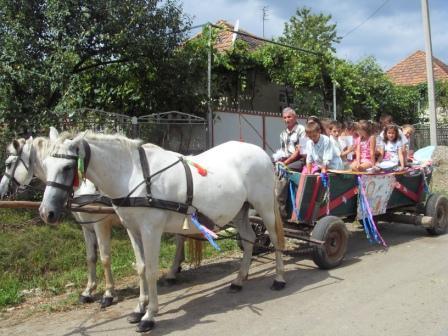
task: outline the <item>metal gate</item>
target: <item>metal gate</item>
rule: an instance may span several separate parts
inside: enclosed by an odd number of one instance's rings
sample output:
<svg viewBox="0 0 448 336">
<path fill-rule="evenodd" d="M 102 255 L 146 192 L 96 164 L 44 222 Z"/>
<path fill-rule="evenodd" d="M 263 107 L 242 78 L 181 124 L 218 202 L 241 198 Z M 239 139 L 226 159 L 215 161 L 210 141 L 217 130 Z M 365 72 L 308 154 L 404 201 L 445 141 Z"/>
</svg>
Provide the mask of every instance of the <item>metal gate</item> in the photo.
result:
<svg viewBox="0 0 448 336">
<path fill-rule="evenodd" d="M 131 138 L 139 138 L 146 142 L 150 142 L 159 145 L 165 149 L 170 150 L 184 154 L 198 154 L 206 149 L 206 131 L 207 123 L 206 119 L 193 115 L 177 111 L 171 111 L 158 113 L 137 117 L 132 117 L 117 113 L 108 112 L 100 110 L 83 108 L 71 111 L 67 113 L 67 118 L 62 122 L 61 129 L 75 129 L 76 131 L 91 130 L 102 133 L 118 133 L 123 134 Z"/>
</svg>

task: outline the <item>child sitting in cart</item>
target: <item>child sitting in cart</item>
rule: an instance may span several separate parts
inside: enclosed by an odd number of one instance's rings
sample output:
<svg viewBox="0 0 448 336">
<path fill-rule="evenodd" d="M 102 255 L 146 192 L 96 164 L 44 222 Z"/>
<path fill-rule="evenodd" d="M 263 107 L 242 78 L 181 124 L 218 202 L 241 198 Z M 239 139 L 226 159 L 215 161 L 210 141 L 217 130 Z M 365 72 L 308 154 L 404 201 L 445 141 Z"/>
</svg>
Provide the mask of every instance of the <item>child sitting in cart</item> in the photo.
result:
<svg viewBox="0 0 448 336">
<path fill-rule="evenodd" d="M 372 124 L 366 120 L 362 120 L 358 123 L 356 131 L 359 135 L 359 140 L 357 141 L 355 153 L 356 153 L 356 157 L 351 166 L 352 170 L 361 172 L 365 171 L 370 168 L 374 167 L 375 163 L 376 137 L 373 133 L 373 129 Z"/>
<path fill-rule="evenodd" d="M 333 144 L 339 152 L 344 165 L 344 167 L 349 167 L 350 163 L 349 164 L 348 156 L 353 150 L 353 137 L 345 136 L 341 136 L 342 132 L 342 125 L 340 122 L 333 120 L 335 121 L 330 122 L 330 138 L 333 142 Z"/>
<path fill-rule="evenodd" d="M 409 161 L 413 162 L 413 151 L 411 138 L 415 132 L 415 127 L 409 124 L 406 124 L 401 127 L 402 129 L 403 134 L 406 138 L 408 142 L 404 145 L 404 153 L 405 163 Z"/>
<path fill-rule="evenodd" d="M 393 169 L 398 166 L 403 170 L 405 166 L 404 151 L 404 145 L 400 138 L 399 129 L 397 125 L 394 124 L 390 124 L 385 127 L 384 131 L 383 140 L 383 145 L 380 151 L 380 156 L 378 159 L 378 167 L 384 169 Z"/>
<path fill-rule="evenodd" d="M 304 168 L 303 173 L 307 174 L 316 173 L 319 169 L 322 173 L 326 173 L 328 169 L 340 170 L 344 169 L 339 153 L 328 136 L 321 134 L 321 129 L 318 123 L 314 122 L 308 122 L 305 129 L 306 134 L 309 139 L 307 143 L 307 150 L 306 167 Z"/>
</svg>

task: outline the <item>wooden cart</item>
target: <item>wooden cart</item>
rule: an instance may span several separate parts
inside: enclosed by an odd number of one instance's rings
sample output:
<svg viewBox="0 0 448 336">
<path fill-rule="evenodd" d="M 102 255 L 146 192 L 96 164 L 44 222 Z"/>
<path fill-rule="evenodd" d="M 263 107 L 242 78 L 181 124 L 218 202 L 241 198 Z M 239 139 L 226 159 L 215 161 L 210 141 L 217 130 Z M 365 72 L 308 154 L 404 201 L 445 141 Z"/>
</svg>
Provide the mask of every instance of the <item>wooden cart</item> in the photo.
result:
<svg viewBox="0 0 448 336">
<path fill-rule="evenodd" d="M 289 177 L 291 184 L 291 194 L 296 197 L 288 203 L 291 219 L 284 224 L 285 236 L 302 240 L 311 245 L 311 258 L 320 268 L 329 269 L 338 266 L 345 257 L 348 241 L 348 232 L 345 223 L 351 223 L 357 218 L 359 197 L 359 175 L 348 173 L 331 173 L 327 175 L 328 179 L 327 183 L 322 183 L 325 176 L 317 175 L 306 175 L 299 173 L 291 173 Z M 385 212 L 374 216 L 375 220 L 413 224 L 424 226 L 430 235 L 439 235 L 446 232 L 448 225 L 448 200 L 445 196 L 434 193 L 429 193 L 427 186 L 430 181 L 432 172 L 430 166 L 423 169 L 414 169 L 410 171 L 398 173 L 370 175 L 371 180 L 392 176 L 393 186 L 389 189 L 388 202 L 384 204 L 387 208 Z M 251 218 L 260 246 L 267 243 L 260 218 L 253 216 Z"/>
</svg>

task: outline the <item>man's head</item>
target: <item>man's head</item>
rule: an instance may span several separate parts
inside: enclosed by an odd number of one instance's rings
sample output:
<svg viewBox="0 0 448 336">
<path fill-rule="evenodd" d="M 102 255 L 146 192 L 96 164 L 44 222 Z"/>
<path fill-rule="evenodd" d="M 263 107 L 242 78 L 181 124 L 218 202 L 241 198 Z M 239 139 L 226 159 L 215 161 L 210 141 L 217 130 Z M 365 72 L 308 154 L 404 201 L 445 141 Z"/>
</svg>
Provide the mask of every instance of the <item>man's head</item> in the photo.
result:
<svg viewBox="0 0 448 336">
<path fill-rule="evenodd" d="M 294 128 L 294 127 L 297 123 L 297 116 L 295 111 L 290 107 L 285 107 L 282 112 L 282 116 L 287 128 L 290 130 Z"/>
</svg>

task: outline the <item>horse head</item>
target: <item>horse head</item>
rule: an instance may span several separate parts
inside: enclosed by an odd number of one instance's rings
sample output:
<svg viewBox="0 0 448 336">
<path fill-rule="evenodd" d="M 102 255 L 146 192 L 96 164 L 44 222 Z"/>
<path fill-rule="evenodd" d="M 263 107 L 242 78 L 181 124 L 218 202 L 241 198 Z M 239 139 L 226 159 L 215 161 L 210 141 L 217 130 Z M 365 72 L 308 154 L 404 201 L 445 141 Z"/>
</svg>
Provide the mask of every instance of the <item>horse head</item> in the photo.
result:
<svg viewBox="0 0 448 336">
<path fill-rule="evenodd" d="M 39 208 L 39 212 L 41 217 L 46 223 L 51 224 L 59 222 L 69 199 L 73 196 L 75 179 L 78 174 L 78 157 L 85 157 L 85 150 L 83 146 L 83 136 L 79 135 L 73 140 L 66 139 L 62 142 L 55 143 L 51 154 L 44 159 L 43 163 L 47 179 L 46 186 L 41 204 Z"/>
<path fill-rule="evenodd" d="M 0 182 L 0 197 L 4 197 L 9 192 L 12 187 L 17 187 L 29 184 L 33 176 L 33 162 L 34 158 L 33 145 L 33 138 L 31 137 L 27 140 L 23 139 L 15 139 L 8 145 L 7 150 L 9 154 L 5 162 L 5 172 Z"/>
</svg>

